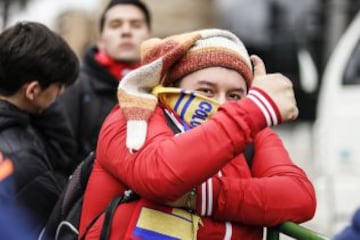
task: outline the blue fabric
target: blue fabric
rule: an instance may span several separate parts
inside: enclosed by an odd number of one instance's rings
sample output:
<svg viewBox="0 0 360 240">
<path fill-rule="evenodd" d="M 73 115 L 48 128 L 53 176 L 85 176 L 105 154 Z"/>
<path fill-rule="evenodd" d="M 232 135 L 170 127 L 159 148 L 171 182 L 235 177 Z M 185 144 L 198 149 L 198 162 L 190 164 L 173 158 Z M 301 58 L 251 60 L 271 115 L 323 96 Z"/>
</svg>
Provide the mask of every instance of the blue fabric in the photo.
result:
<svg viewBox="0 0 360 240">
<path fill-rule="evenodd" d="M 360 207 L 355 213 L 353 216 L 351 225 L 350 225 L 347 227 L 342 231 L 336 235 L 335 236 L 333 239 L 336 240 L 359 240 L 360 238 Z"/>
<path fill-rule="evenodd" d="M 163 234 L 149 230 L 136 227 L 133 232 L 132 236 L 135 237 L 142 239 L 151 240 L 178 240 L 180 239 L 176 238 Z"/>
<path fill-rule="evenodd" d="M 8 240 L 32 240 L 36 238 L 31 232 L 30 220 L 27 215 L 25 211 L 19 207 L 16 203 L 14 195 L 14 183 L 13 178 L 11 176 L 0 182 L 0 238 Z"/>
<path fill-rule="evenodd" d="M 0 209 L 5 208 L 3 207 L 7 204 L 12 202 L 15 201 L 14 194 L 15 194 L 14 187 L 14 183 L 12 177 L 9 177 L 2 181 L 0 181 Z"/>
</svg>

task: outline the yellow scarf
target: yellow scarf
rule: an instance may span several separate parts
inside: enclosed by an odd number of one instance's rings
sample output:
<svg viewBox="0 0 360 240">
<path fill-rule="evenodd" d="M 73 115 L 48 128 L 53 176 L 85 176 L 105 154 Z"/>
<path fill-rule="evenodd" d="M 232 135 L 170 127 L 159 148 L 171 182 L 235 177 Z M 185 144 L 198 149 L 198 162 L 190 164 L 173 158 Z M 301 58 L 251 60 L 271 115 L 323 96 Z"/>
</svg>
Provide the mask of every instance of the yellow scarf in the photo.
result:
<svg viewBox="0 0 360 240">
<path fill-rule="evenodd" d="M 168 107 L 177 114 L 180 119 L 185 123 L 185 130 L 198 126 L 205 122 L 212 117 L 217 110 L 220 104 L 215 100 L 211 99 L 193 91 L 170 87 L 165 87 L 158 85 L 152 90 L 152 94 L 156 96 L 162 104 Z"/>
</svg>

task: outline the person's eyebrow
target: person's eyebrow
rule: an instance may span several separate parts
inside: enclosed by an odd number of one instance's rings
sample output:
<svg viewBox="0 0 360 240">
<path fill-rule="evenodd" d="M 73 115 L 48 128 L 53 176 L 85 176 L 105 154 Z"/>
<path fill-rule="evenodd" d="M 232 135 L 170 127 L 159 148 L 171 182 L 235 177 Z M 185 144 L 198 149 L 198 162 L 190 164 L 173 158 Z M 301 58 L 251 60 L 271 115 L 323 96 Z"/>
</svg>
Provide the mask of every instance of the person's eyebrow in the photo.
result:
<svg viewBox="0 0 360 240">
<path fill-rule="evenodd" d="M 136 17 L 128 18 L 124 18 L 117 16 L 115 16 L 111 17 L 113 18 L 109 17 L 108 20 L 109 23 L 114 22 L 127 22 L 125 21 L 132 22 L 145 22 L 145 19 L 142 17 Z"/>
<path fill-rule="evenodd" d="M 243 94 L 244 93 L 246 93 L 245 89 L 241 87 L 242 88 L 236 88 L 231 91 L 234 91 L 239 92 Z"/>
<path fill-rule="evenodd" d="M 205 85 L 214 86 L 215 84 L 209 81 L 205 80 L 200 80 L 196 83 L 199 85 Z"/>
<path fill-rule="evenodd" d="M 201 85 L 206 85 L 214 87 L 215 85 L 215 84 L 209 81 L 205 80 L 201 80 L 196 84 Z M 242 94 L 246 93 L 245 89 L 242 87 L 238 88 L 235 88 L 230 91 L 234 91 L 239 92 Z"/>
</svg>

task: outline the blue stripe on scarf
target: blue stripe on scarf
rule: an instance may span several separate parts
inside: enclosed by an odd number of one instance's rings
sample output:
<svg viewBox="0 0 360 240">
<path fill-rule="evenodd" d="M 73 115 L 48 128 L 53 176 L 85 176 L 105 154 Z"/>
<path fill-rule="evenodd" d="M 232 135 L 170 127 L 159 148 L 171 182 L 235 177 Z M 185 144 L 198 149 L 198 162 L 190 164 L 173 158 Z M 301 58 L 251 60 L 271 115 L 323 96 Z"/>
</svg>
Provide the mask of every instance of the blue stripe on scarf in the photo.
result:
<svg viewBox="0 0 360 240">
<path fill-rule="evenodd" d="M 191 91 L 190 96 L 186 103 L 185 103 L 180 115 L 180 118 L 184 120 L 185 119 L 184 116 L 185 115 L 188 108 L 195 97 L 194 93 L 192 92 Z"/>
<path fill-rule="evenodd" d="M 184 91 L 182 90 L 180 94 L 180 96 L 175 105 L 174 110 L 176 113 L 178 110 L 178 108 L 185 96 L 186 95 Z"/>
</svg>

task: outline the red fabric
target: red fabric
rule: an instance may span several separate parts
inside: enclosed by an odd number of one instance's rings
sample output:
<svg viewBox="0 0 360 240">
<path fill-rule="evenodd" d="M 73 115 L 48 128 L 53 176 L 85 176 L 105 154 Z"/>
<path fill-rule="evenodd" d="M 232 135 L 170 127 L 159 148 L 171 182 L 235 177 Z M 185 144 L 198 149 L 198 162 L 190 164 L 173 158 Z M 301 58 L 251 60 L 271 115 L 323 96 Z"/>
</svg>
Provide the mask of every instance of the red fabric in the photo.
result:
<svg viewBox="0 0 360 240">
<path fill-rule="evenodd" d="M 269 103 L 269 107 L 275 112 L 276 116 L 277 120 L 278 118 L 278 123 L 276 124 L 280 124 L 282 121 L 281 115 L 279 110 L 275 103 L 267 93 L 261 89 L 256 87 L 251 87 L 249 91 L 254 90 L 260 93 Z M 261 99 L 260 99 L 255 96 L 258 100 L 264 104 Z M 265 105 L 263 106 L 269 111 L 268 107 Z M 272 125 L 275 125 L 274 121 L 273 123 L 272 121 Z"/>
<path fill-rule="evenodd" d="M 113 59 L 109 56 L 104 52 L 104 51 L 100 50 L 95 54 L 95 59 L 99 64 L 107 69 L 114 77 L 120 81 L 126 74 L 140 66 L 140 63 L 134 65 L 130 65 L 124 62 L 120 62 Z"/>
<path fill-rule="evenodd" d="M 152 202 L 167 202 L 175 200 L 190 190 L 193 186 L 197 186 L 197 213 L 202 216 L 203 225 L 199 228 L 198 239 L 224 239 L 226 228 L 225 221 L 231 222 L 227 226 L 231 225 L 232 233 L 231 239 L 262 239 L 262 226 L 272 226 L 288 220 L 298 222 L 306 221 L 313 216 L 316 204 L 314 190 L 304 172 L 293 164 L 280 140 L 272 130 L 265 128 L 266 122 L 261 112 L 251 100 L 245 98 L 238 102 L 229 102 L 223 105 L 215 116 L 206 123 L 178 136 L 174 135 L 167 125 L 162 110 L 158 107 L 149 122 L 148 133 L 145 146 L 135 153 L 130 153 L 125 145 L 126 125 L 123 116 L 118 106 L 113 110 L 105 121 L 100 134 L 97 150 L 97 158 L 86 190 L 82 212 L 80 228 L 80 234 L 84 232 L 85 227 L 97 214 L 103 210 L 112 198 L 127 189 L 131 189 Z M 120 205 L 117 210 L 113 222 L 111 239 L 136 239 L 124 237 L 125 233 L 136 219 L 135 208 L 137 202 Z M 246 145 L 253 140 L 256 149 L 253 161 L 253 167 L 251 173 L 242 153 Z M 98 239 L 102 222 L 102 217 L 89 232 L 86 239 Z M 202 186 L 204 182 L 209 184 L 212 191 L 208 199 L 203 198 Z M 212 206 L 209 216 L 202 214 L 203 200 L 206 200 L 207 206 Z"/>
</svg>

